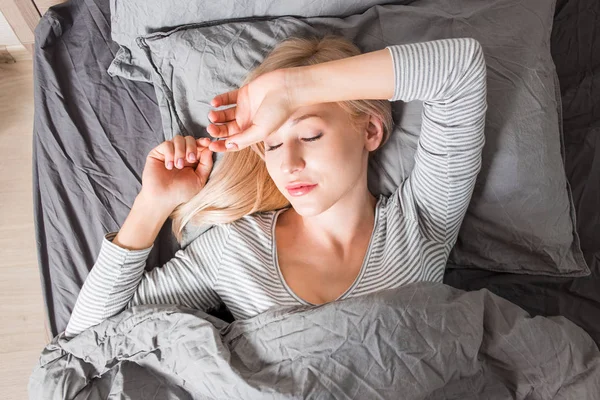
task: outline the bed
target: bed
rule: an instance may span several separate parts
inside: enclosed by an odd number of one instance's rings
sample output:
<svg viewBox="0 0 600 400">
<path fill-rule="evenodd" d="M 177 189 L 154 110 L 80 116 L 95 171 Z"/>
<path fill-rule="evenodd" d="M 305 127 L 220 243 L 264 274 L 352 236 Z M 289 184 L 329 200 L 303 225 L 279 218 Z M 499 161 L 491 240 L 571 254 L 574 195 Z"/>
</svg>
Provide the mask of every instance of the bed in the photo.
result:
<svg viewBox="0 0 600 400">
<path fill-rule="evenodd" d="M 41 279 L 48 320 L 52 336 L 64 331 L 79 291 L 98 252 L 101 236 L 122 224 L 139 189 L 146 154 L 164 139 L 164 120 L 159 112 L 160 100 L 151 84 L 109 75 L 107 69 L 119 51 L 119 45 L 111 40 L 109 0 L 75 0 L 50 8 L 36 29 L 36 43 L 34 61 L 35 89 L 35 108 L 33 162 L 35 227 Z M 585 261 L 591 272 L 588 276 L 566 277 L 522 273 L 517 274 L 472 268 L 462 268 L 456 263 L 445 272 L 444 283 L 467 292 L 484 289 L 522 308 L 532 316 L 562 316 L 584 329 L 596 343 L 600 344 L 600 185 L 600 104 L 597 100 L 600 88 L 600 38 L 595 27 L 600 23 L 600 7 L 595 0 L 558 0 L 555 7 L 551 38 L 551 51 L 559 81 L 562 106 L 562 141 L 566 176 L 575 209 L 577 232 Z M 170 259 L 179 247 L 167 223 L 160 233 L 148 261 L 149 265 L 160 265 Z M 226 307 L 209 314 L 227 322 L 233 321 Z"/>
</svg>

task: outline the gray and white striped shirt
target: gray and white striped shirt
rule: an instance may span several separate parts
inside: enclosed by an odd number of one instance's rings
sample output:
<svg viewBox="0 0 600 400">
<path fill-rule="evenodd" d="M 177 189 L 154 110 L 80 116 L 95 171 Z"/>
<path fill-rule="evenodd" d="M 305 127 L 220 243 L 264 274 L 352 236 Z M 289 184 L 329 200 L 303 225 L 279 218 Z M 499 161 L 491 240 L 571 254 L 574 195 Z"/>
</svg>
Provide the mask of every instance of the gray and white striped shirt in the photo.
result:
<svg viewBox="0 0 600 400">
<path fill-rule="evenodd" d="M 353 297 L 418 281 L 442 281 L 446 262 L 457 236 L 474 188 L 476 177 L 480 170 L 486 109 L 486 67 L 480 43 L 470 38 L 456 38 L 387 47 L 393 58 L 395 77 L 395 92 L 390 101 L 423 100 L 422 129 L 411 175 L 389 196 L 379 195 L 376 207 L 374 228 L 362 266 L 356 280 L 338 299 Z M 276 219 L 284 209 L 252 214 L 228 224 L 215 225 L 181 250 L 165 265 L 146 272 L 145 263 L 152 247 L 141 250 L 126 250 L 111 242 L 117 232 L 106 234 L 96 262 L 85 281 L 65 332 L 66 337 L 71 337 L 127 308 L 142 304 L 178 304 L 204 310 L 217 306 L 222 299 L 237 320 L 252 317 L 274 306 L 310 304 L 297 296 L 287 285 L 278 266 L 274 230 Z"/>
</svg>

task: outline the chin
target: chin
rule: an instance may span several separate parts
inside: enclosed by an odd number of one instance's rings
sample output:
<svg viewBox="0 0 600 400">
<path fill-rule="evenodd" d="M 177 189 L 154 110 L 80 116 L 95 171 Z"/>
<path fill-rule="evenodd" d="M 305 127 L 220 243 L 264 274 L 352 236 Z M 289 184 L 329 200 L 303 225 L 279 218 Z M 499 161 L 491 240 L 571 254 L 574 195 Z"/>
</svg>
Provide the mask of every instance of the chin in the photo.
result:
<svg viewBox="0 0 600 400">
<path fill-rule="evenodd" d="M 329 206 L 318 199 L 290 198 L 289 200 L 296 213 L 301 216 L 306 217 L 310 217 L 318 215 L 322 213 L 327 210 L 330 206 Z"/>
<path fill-rule="evenodd" d="M 291 196 L 284 187 L 283 191 L 279 190 L 289 202 L 292 207 L 297 214 L 304 217 L 310 217 L 318 215 L 322 213 L 332 206 L 333 204 L 322 197 L 323 193 L 319 193 L 318 189 L 310 192 L 302 196 Z"/>
<path fill-rule="evenodd" d="M 319 207 L 318 209 L 314 207 L 308 207 L 303 205 L 299 206 L 292 204 L 292 206 L 297 214 L 303 217 L 310 217 L 318 215 L 323 211 Z"/>
</svg>

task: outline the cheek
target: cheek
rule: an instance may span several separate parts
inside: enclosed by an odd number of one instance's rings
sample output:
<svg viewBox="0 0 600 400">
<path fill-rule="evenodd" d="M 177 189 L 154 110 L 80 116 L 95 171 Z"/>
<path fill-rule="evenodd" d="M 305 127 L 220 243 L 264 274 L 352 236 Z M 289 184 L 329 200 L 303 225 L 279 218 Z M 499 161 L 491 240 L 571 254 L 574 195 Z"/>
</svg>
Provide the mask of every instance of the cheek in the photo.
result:
<svg viewBox="0 0 600 400">
<path fill-rule="evenodd" d="M 269 162 L 268 158 L 265 158 L 265 166 L 270 176 L 273 176 L 273 169 L 272 162 Z"/>
<path fill-rule="evenodd" d="M 340 184 L 344 184 L 350 181 L 354 182 L 357 176 L 361 174 L 364 167 L 364 147 L 358 141 L 341 143 L 340 142 L 335 152 L 330 153 L 328 157 L 330 168 L 330 173 L 339 176 Z"/>
<path fill-rule="evenodd" d="M 329 147 L 321 151 L 316 152 L 306 159 L 308 169 L 312 172 L 322 176 L 330 181 L 331 185 L 337 183 L 341 184 L 346 181 L 348 176 L 355 174 L 354 168 L 354 164 L 358 162 L 355 157 L 356 150 L 350 147 L 344 146 L 339 146 L 335 148 Z"/>
<path fill-rule="evenodd" d="M 278 184 L 280 179 L 278 173 L 280 172 L 279 168 L 276 168 L 275 163 L 272 158 L 266 156 L 265 161 L 265 166 L 270 177 L 275 183 L 277 186 Z"/>
<path fill-rule="evenodd" d="M 350 137 L 346 138 L 341 138 L 330 146 L 328 146 L 331 150 L 329 151 L 328 158 L 333 161 L 349 166 L 359 161 L 362 155 L 364 149 L 364 145 L 358 141 L 358 139 L 354 137 Z"/>
<path fill-rule="evenodd" d="M 359 146 L 356 138 L 336 138 L 336 140 L 327 141 L 312 148 L 307 148 L 303 155 L 305 164 L 305 175 L 311 176 L 328 175 L 332 177 L 354 175 L 355 169 L 361 166 L 360 162 L 362 155 L 363 147 Z M 280 167 L 281 161 L 277 153 L 273 154 L 265 153 L 265 166 L 272 180 L 277 184 L 282 180 L 282 173 Z"/>
</svg>

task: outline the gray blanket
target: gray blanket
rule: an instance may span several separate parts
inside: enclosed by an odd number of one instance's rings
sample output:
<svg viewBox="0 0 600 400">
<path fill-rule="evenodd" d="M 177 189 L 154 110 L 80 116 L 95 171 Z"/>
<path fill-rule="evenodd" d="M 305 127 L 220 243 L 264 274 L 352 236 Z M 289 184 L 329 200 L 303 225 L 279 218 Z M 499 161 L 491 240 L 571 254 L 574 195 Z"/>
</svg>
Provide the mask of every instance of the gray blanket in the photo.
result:
<svg viewBox="0 0 600 400">
<path fill-rule="evenodd" d="M 177 306 L 146 306 L 129 309 L 68 340 L 61 333 L 46 346 L 29 382 L 30 399 L 287 399 L 291 398 L 336 399 L 597 399 L 600 392 L 600 352 L 589 335 L 564 317 L 530 317 L 524 310 L 484 289 L 474 292 L 465 292 L 443 284 L 421 282 L 391 290 L 314 307 L 304 306 L 275 308 L 250 319 L 226 323 L 200 311 Z"/>
</svg>

